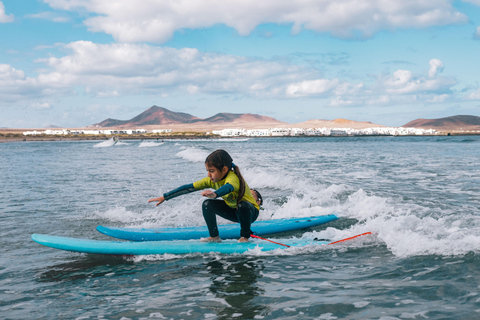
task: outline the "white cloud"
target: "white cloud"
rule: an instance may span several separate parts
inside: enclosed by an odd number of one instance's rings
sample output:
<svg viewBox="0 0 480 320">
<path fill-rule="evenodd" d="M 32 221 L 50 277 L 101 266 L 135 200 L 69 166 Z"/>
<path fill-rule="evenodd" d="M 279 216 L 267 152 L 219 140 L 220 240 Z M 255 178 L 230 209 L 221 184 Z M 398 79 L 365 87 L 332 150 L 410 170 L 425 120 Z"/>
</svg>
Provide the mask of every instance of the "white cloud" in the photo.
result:
<svg viewBox="0 0 480 320">
<path fill-rule="evenodd" d="M 393 73 L 393 76 L 388 76 L 381 80 L 380 86 L 384 88 L 385 92 L 392 94 L 441 94 L 450 93 L 452 89 L 451 89 L 456 83 L 455 79 L 448 77 L 438 77 L 436 74 L 444 68 L 443 63 L 437 59 L 430 59 L 429 79 L 418 75 L 414 75 L 413 71 L 405 70 L 398 70 Z"/>
<path fill-rule="evenodd" d="M 12 102 L 21 100 L 25 98 L 40 97 L 70 93 L 72 92 L 72 90 L 67 83 L 62 83 L 57 80 L 67 78 L 57 73 L 45 74 L 41 74 L 36 78 L 27 77 L 23 71 L 18 70 L 7 64 L 0 64 L 0 99 L 6 102 Z"/>
<path fill-rule="evenodd" d="M 394 72 L 393 77 L 390 77 L 386 79 L 385 83 L 386 87 L 391 88 L 401 88 L 408 84 L 412 80 L 413 76 L 412 72 L 408 70 L 398 70 Z"/>
<path fill-rule="evenodd" d="M 119 42 L 145 42 L 163 43 L 172 38 L 176 30 L 206 28 L 219 24 L 235 28 L 241 36 L 249 35 L 259 24 L 271 23 L 292 25 L 292 32 L 297 33 L 304 29 L 328 33 L 341 38 L 367 38 L 382 30 L 392 30 L 400 28 L 422 28 L 431 26 L 464 23 L 468 22 L 467 16 L 457 11 L 451 4 L 451 0 L 432 0 L 428 1 L 408 0 L 267 0 L 260 1 L 256 0 L 182 0 L 172 1 L 156 0 L 142 1 L 120 0 L 111 1 L 97 0 L 45 0 L 53 8 L 67 10 L 86 10 L 97 15 L 84 21 L 91 31 L 110 34 Z"/>
<path fill-rule="evenodd" d="M 338 96 L 330 101 L 330 106 L 335 107 L 347 107 L 352 106 L 358 104 L 352 100 L 346 100 Z"/>
<path fill-rule="evenodd" d="M 434 95 L 429 99 L 426 100 L 426 102 L 433 103 L 442 103 L 451 98 L 451 95 L 447 94 L 442 94 L 438 95 Z"/>
<path fill-rule="evenodd" d="M 367 105 L 386 106 L 392 106 L 409 103 L 439 103 L 444 102 L 450 99 L 455 99 L 455 93 L 453 88 L 457 83 L 455 79 L 451 77 L 442 77 L 437 74 L 443 67 L 443 63 L 437 59 L 431 59 L 430 64 L 429 77 L 416 74 L 410 70 L 398 70 L 388 75 L 381 75 L 375 84 L 370 85 L 362 84 L 353 85 L 348 83 L 340 85 L 334 91 L 335 98 L 331 101 L 330 105 L 335 107 L 344 106 L 363 106 Z M 343 87 L 347 87 L 349 90 L 339 90 Z"/>
<path fill-rule="evenodd" d="M 50 103 L 44 102 L 37 102 L 30 105 L 30 106 L 35 109 L 50 109 L 51 107 Z"/>
<path fill-rule="evenodd" d="M 250 59 L 242 57 L 199 52 L 195 49 L 186 48 L 182 49 L 165 48 L 138 44 L 97 44 L 87 41 L 79 41 L 64 45 L 73 53 L 60 58 L 54 57 L 36 60 L 45 63 L 52 71 L 42 73 L 38 78 L 45 82 L 64 87 L 83 86 L 87 93 L 103 97 L 112 92 L 116 95 L 135 94 L 171 94 L 177 92 L 243 95 L 261 97 L 285 96 L 285 88 L 290 84 L 312 78 L 315 74 L 309 68 L 266 60 Z"/>
<path fill-rule="evenodd" d="M 32 14 L 26 15 L 27 18 L 42 19 L 51 21 L 55 22 L 64 23 L 68 22 L 71 20 L 67 17 L 61 16 L 56 13 L 52 12 L 40 12 L 42 13 Z"/>
<path fill-rule="evenodd" d="M 480 40 L 480 27 L 479 25 L 476 29 L 476 30 L 473 36 L 475 38 L 473 39 Z"/>
<path fill-rule="evenodd" d="M 478 5 L 479 7 L 480 5 L 480 0 L 464 0 L 462 1 L 467 2 Z"/>
<path fill-rule="evenodd" d="M 443 62 L 438 59 L 431 59 L 429 63 L 430 64 L 429 77 L 434 79 L 438 72 L 439 72 L 443 71 L 444 67 Z"/>
<path fill-rule="evenodd" d="M 467 100 L 480 100 L 480 88 L 478 88 L 478 89 L 468 95 Z"/>
<path fill-rule="evenodd" d="M 291 84 L 286 87 L 286 93 L 287 97 L 298 97 L 311 96 L 315 96 L 327 93 L 333 89 L 337 86 L 339 81 L 336 79 L 331 80 L 327 79 L 319 79 L 315 80 L 309 80 Z"/>
<path fill-rule="evenodd" d="M 121 95 L 116 91 L 115 90 L 113 91 L 103 92 L 99 92 L 97 93 L 97 97 L 102 98 L 104 98 L 117 97 Z"/>
<path fill-rule="evenodd" d="M 7 23 L 12 22 L 14 21 L 14 17 L 12 14 L 8 15 L 5 12 L 5 7 L 2 1 L 0 1 L 0 23 Z"/>
<path fill-rule="evenodd" d="M 16 80 L 24 78 L 25 76 L 24 72 L 11 67 L 10 65 L 4 64 L 0 64 L 0 80 Z"/>
<path fill-rule="evenodd" d="M 23 71 L 17 70 L 9 65 L 0 65 L 0 100 L 13 101 L 23 98 L 44 98 L 83 94 L 101 98 L 120 98 L 127 95 L 152 95 L 157 96 L 200 95 L 240 97 L 267 99 L 321 99 L 330 100 L 330 105 L 336 107 L 362 105 L 393 106 L 399 103 L 418 102 L 440 102 L 454 97 L 453 86 L 458 83 L 451 77 L 439 76 L 438 71 L 443 68 L 443 63 L 437 59 L 431 59 L 428 75 L 420 75 L 408 70 L 397 70 L 392 74 L 380 76 L 374 84 L 351 82 L 347 79 L 328 78 L 320 77 L 321 71 L 308 67 L 293 65 L 289 63 L 204 52 L 189 48 L 179 49 L 159 47 L 142 44 L 98 44 L 87 41 L 78 41 L 63 46 L 72 52 L 62 57 L 53 57 L 36 60 L 46 65 L 38 76 L 32 78 L 26 77 Z"/>
<path fill-rule="evenodd" d="M 428 79 L 416 78 L 406 82 L 402 85 L 388 86 L 389 81 L 386 82 L 386 92 L 392 94 L 416 94 L 435 93 L 439 93 L 446 92 L 450 91 L 452 86 L 457 83 L 452 79 L 447 78 L 435 79 Z"/>
</svg>

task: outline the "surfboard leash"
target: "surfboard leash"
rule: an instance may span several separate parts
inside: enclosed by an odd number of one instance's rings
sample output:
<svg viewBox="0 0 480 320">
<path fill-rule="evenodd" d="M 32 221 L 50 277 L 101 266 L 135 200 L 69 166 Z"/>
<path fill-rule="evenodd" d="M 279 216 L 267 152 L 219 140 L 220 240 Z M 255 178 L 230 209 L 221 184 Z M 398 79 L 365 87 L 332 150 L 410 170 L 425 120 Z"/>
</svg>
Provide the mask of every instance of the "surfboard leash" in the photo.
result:
<svg viewBox="0 0 480 320">
<path fill-rule="evenodd" d="M 361 236 L 367 235 L 371 235 L 373 233 L 371 232 L 367 232 L 365 233 L 360 234 L 347 238 L 343 239 L 333 242 L 332 242 L 327 245 L 330 245 L 346 241 L 354 239 Z"/>
<path fill-rule="evenodd" d="M 366 235 L 370 235 L 373 233 L 371 232 L 367 232 L 365 233 L 359 234 L 354 236 L 336 241 L 329 243 L 326 245 L 330 245 L 339 243 L 347 241 Z M 273 241 L 272 240 L 260 237 L 252 233 L 250 236 L 254 238 L 255 238 L 271 242 L 272 243 L 287 247 L 291 247 L 291 246 L 277 242 Z M 316 238 L 315 240 L 317 240 Z"/>
<path fill-rule="evenodd" d="M 249 235 L 254 238 L 255 238 L 268 241 L 272 243 L 287 247 L 291 247 L 288 245 L 277 242 L 264 238 L 257 236 L 253 234 Z"/>
</svg>

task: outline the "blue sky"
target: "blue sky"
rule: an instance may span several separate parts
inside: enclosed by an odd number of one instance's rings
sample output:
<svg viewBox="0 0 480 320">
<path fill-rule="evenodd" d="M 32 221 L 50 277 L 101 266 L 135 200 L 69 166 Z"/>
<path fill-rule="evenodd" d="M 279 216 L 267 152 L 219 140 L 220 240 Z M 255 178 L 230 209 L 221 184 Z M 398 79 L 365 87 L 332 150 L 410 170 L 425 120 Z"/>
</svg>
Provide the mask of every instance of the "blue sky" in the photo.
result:
<svg viewBox="0 0 480 320">
<path fill-rule="evenodd" d="M 257 113 L 293 124 L 316 118 L 330 120 L 341 118 L 398 127 L 418 118 L 430 119 L 462 114 L 480 116 L 480 0 L 451 1 L 447 0 L 223 0 L 132 1 L 122 0 L 0 0 L 0 127 L 19 128 L 42 128 L 47 126 L 82 127 L 110 118 L 127 120 L 155 105 L 205 118 L 220 112 Z"/>
</svg>

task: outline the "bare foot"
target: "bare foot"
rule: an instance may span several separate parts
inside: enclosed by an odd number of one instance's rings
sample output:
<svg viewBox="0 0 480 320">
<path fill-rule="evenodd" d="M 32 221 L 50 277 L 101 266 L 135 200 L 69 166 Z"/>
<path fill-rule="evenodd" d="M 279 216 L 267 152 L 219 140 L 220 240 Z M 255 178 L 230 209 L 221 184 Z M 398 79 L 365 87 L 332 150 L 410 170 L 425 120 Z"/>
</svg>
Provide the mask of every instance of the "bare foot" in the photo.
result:
<svg viewBox="0 0 480 320">
<path fill-rule="evenodd" d="M 201 242 L 217 242 L 217 243 L 221 242 L 221 239 L 218 235 L 217 237 L 213 237 L 203 238 L 200 239 Z"/>
<path fill-rule="evenodd" d="M 242 237 L 237 241 L 239 242 L 246 243 L 244 242 L 249 242 L 248 238 Z"/>
</svg>

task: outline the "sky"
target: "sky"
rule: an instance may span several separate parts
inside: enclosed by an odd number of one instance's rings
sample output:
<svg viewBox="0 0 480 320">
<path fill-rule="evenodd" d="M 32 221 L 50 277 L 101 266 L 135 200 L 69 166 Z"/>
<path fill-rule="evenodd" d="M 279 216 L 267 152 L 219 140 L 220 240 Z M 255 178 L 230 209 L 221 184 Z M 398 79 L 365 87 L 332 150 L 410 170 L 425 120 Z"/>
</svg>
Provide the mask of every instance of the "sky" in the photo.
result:
<svg viewBox="0 0 480 320">
<path fill-rule="evenodd" d="M 83 127 L 111 118 L 127 121 L 154 105 L 204 118 L 223 112 L 260 114 L 293 124 L 313 119 L 333 120 L 339 118 L 390 126 L 401 126 L 417 118 L 434 119 L 457 115 L 480 115 L 480 0 L 247 0 L 20 0 L 0 0 L 0 128 L 44 128 L 52 125 L 64 127 Z"/>
</svg>

